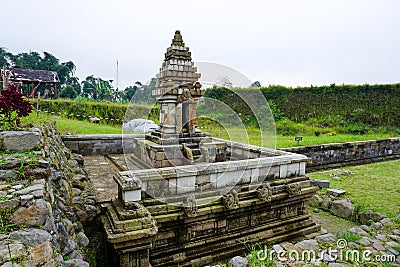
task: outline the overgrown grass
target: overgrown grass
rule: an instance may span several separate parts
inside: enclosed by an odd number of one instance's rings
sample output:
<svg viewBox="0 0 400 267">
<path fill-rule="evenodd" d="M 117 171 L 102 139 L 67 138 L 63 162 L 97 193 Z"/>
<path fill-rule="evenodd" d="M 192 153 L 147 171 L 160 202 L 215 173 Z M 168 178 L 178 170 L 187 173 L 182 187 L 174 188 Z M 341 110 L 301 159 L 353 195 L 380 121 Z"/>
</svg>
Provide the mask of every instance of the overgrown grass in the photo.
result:
<svg viewBox="0 0 400 267">
<path fill-rule="evenodd" d="M 356 166 L 345 168 L 349 170 L 354 173 L 348 176 L 339 174 L 345 169 L 341 169 L 318 172 L 307 174 L 313 179 L 317 179 L 330 180 L 331 183 L 330 188 L 339 188 L 344 189 L 348 192 L 345 197 L 353 201 L 357 207 L 361 207 L 361 210 L 371 209 L 378 212 L 386 213 L 388 216 L 393 218 L 400 215 L 400 185 L 399 181 L 400 173 L 400 160 L 390 161 Z M 336 173 L 340 179 L 340 180 L 335 179 L 329 175 Z"/>
<path fill-rule="evenodd" d="M 348 243 L 351 242 L 355 242 L 361 239 L 362 237 L 361 235 L 347 231 L 342 231 L 337 234 L 337 235 L 339 239 L 343 239 L 347 241 Z"/>
</svg>

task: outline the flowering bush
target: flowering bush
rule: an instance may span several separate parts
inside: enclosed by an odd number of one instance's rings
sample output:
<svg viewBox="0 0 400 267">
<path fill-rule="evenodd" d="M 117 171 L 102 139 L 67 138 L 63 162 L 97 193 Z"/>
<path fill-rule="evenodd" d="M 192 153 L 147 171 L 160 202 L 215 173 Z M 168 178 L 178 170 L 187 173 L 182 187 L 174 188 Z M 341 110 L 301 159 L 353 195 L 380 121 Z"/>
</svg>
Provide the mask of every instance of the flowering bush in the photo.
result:
<svg viewBox="0 0 400 267">
<path fill-rule="evenodd" d="M 32 110 L 32 105 L 19 91 L 13 84 L 8 89 L 0 91 L 0 120 L 3 125 L 3 127 L 6 126 L 13 128 L 17 127 L 20 123 L 20 117 L 24 117 L 29 115 Z"/>
</svg>

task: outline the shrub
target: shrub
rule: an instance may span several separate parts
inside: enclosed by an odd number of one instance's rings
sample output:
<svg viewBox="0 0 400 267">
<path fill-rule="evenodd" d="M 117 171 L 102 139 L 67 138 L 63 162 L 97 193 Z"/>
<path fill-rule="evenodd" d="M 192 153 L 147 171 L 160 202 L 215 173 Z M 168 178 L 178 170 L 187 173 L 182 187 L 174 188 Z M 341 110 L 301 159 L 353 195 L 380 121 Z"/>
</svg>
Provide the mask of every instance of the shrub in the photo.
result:
<svg viewBox="0 0 400 267">
<path fill-rule="evenodd" d="M 20 125 L 20 117 L 24 117 L 29 115 L 32 110 L 32 104 L 19 92 L 18 88 L 12 85 L 7 89 L 1 91 L 0 100 L 0 106 L 1 122 L 5 128 L 14 128 Z"/>
</svg>

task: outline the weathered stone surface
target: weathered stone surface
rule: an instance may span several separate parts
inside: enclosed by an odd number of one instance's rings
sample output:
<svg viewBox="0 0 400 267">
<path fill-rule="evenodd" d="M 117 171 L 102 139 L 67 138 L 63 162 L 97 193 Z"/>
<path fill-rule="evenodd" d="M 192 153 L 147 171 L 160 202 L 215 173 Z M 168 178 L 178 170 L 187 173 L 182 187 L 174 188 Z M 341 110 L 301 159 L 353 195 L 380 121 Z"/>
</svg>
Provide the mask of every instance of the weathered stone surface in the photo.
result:
<svg viewBox="0 0 400 267">
<path fill-rule="evenodd" d="M 318 250 L 320 247 L 317 241 L 313 239 L 309 240 L 304 240 L 299 242 L 294 245 L 295 247 L 301 250 Z"/>
<path fill-rule="evenodd" d="M 311 198 L 311 199 L 309 203 L 309 206 L 317 208 L 319 208 L 322 204 L 324 200 L 322 197 L 317 194 L 315 195 Z"/>
<path fill-rule="evenodd" d="M 23 207 L 19 208 L 11 217 L 10 220 L 15 223 L 20 225 L 33 226 L 43 226 L 46 221 L 46 220 L 50 213 L 49 205 L 46 201 L 42 199 L 38 199 L 33 205 L 27 208 Z"/>
<path fill-rule="evenodd" d="M 11 233 L 9 238 L 11 239 L 9 240 L 14 240 L 20 242 L 25 245 L 29 246 L 34 247 L 42 243 L 47 242 L 52 240 L 52 236 L 47 232 L 43 230 L 31 228 L 25 231 L 16 231 Z"/>
<path fill-rule="evenodd" d="M 5 162 L 0 164 L 0 169 L 3 170 L 13 169 L 19 167 L 21 163 L 21 159 L 17 158 L 13 158 L 11 159 L 10 159 Z"/>
<path fill-rule="evenodd" d="M 39 262 L 34 261 L 30 260 L 27 260 L 23 262 L 23 266 L 26 267 L 35 267 L 39 265 Z"/>
<path fill-rule="evenodd" d="M 0 201 L 0 209 L 7 208 L 15 209 L 15 208 L 19 207 L 20 203 L 20 201 L 16 198 L 12 199 L 10 199 L 2 201 Z"/>
<path fill-rule="evenodd" d="M 0 247 L 0 262 L 3 262 L 9 260 L 13 258 L 17 258 L 17 257 L 25 255 L 26 251 L 25 247 L 23 244 L 19 243 L 13 243 L 9 244 L 1 244 Z"/>
<path fill-rule="evenodd" d="M 284 251 L 284 249 L 281 245 L 277 244 L 278 245 L 273 245 L 272 249 L 278 254 L 279 254 Z"/>
<path fill-rule="evenodd" d="M 369 236 L 369 233 L 368 233 L 362 229 L 362 228 L 358 226 L 355 226 L 351 228 L 350 227 L 349 232 L 357 234 L 364 236 Z"/>
<path fill-rule="evenodd" d="M 68 267 L 89 267 L 89 263 L 86 262 L 80 259 L 72 259 L 65 261 L 65 266 Z"/>
<path fill-rule="evenodd" d="M 63 256 L 67 255 L 72 252 L 72 251 L 76 249 L 76 243 L 72 240 L 68 240 L 68 241 L 64 249 L 62 255 L 63 253 Z"/>
<path fill-rule="evenodd" d="M 52 258 L 53 254 L 53 247 L 52 243 L 48 242 L 44 242 L 44 243 L 37 245 L 39 246 L 34 247 L 32 251 L 31 252 L 31 258 L 35 261 L 40 262 L 38 263 L 43 264 Z"/>
<path fill-rule="evenodd" d="M 248 263 L 248 260 L 246 258 L 238 256 L 237 256 L 233 258 L 228 262 L 228 267 L 247 267 Z"/>
<path fill-rule="evenodd" d="M 350 200 L 344 199 L 342 200 L 336 200 L 332 202 L 331 211 L 334 215 L 347 219 L 351 219 L 353 218 L 354 210 L 355 210 L 354 206 L 351 202 Z"/>
<path fill-rule="evenodd" d="M 326 197 L 321 204 L 321 209 L 325 211 L 329 211 L 331 207 L 332 203 L 333 202 L 331 198 L 327 197 Z"/>
<path fill-rule="evenodd" d="M 76 250 L 73 250 L 69 255 L 70 259 L 79 259 L 83 260 L 83 258 L 81 254 Z"/>
<path fill-rule="evenodd" d="M 14 180 L 18 179 L 18 175 L 16 171 L 14 170 L 0 170 L 0 180 L 11 181 L 9 180 Z"/>
<path fill-rule="evenodd" d="M 327 191 L 329 195 L 336 197 L 344 195 L 346 192 L 345 190 L 341 189 L 328 189 Z"/>
<path fill-rule="evenodd" d="M 84 159 L 82 155 L 74 153 L 71 154 L 71 159 L 76 160 L 80 166 L 83 166 L 84 164 Z"/>
<path fill-rule="evenodd" d="M 379 222 L 380 221 L 386 217 L 386 215 L 381 213 L 375 212 L 374 211 L 371 215 L 371 219 L 375 222 Z"/>
<path fill-rule="evenodd" d="M 385 226 L 393 226 L 394 224 L 389 218 L 385 218 L 379 221 L 379 222 L 383 224 Z"/>
<path fill-rule="evenodd" d="M 314 182 L 318 187 L 323 188 L 329 188 L 330 186 L 330 181 L 328 180 L 314 180 Z"/>
<path fill-rule="evenodd" d="M 359 240 L 356 242 L 358 243 L 365 247 L 371 245 L 372 241 L 367 237 L 364 236 Z"/>
<path fill-rule="evenodd" d="M 0 139 L 2 139 L 2 144 L 5 149 L 7 149 L 15 151 L 24 151 L 31 150 L 35 148 L 39 145 L 40 141 L 39 133 L 37 132 L 23 131 L 8 131 L 10 132 L 5 132 L 0 135 Z"/>
<path fill-rule="evenodd" d="M 373 212 L 372 210 L 367 210 L 369 211 L 359 213 L 359 219 L 360 223 L 364 224 L 365 225 L 370 225 L 372 220 L 371 216 Z"/>
<path fill-rule="evenodd" d="M 322 235 L 316 237 L 315 239 L 319 242 L 324 243 L 333 243 L 337 241 L 337 237 L 334 235 L 330 233 Z"/>
<path fill-rule="evenodd" d="M 32 201 L 33 201 L 34 196 L 30 194 L 26 195 L 22 195 L 20 198 L 21 206 L 25 206 L 31 202 Z"/>
<path fill-rule="evenodd" d="M 87 237 L 84 232 L 79 232 L 77 235 L 77 241 L 79 245 L 86 247 L 89 243 L 89 239 Z"/>
<path fill-rule="evenodd" d="M 15 194 L 20 195 L 24 195 L 31 194 L 36 191 L 44 191 L 44 184 L 36 184 L 31 186 L 30 186 L 21 190 L 15 192 Z M 43 196 L 43 193 L 42 194 Z"/>
</svg>

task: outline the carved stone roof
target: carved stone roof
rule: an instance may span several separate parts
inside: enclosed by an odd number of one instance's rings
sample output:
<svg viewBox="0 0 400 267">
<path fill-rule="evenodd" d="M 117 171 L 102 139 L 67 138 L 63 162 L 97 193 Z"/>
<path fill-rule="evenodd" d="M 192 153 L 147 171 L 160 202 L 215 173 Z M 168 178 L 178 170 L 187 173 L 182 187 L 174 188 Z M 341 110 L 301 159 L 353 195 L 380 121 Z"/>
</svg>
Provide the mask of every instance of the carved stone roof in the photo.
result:
<svg viewBox="0 0 400 267">
<path fill-rule="evenodd" d="M 172 40 L 171 46 L 167 48 L 164 61 L 161 67 L 159 72 L 156 77 L 157 79 L 156 90 L 153 90 L 153 95 L 162 95 L 167 91 L 172 88 L 177 87 L 182 84 L 189 83 L 193 84 L 200 78 L 201 74 L 197 72 L 197 68 L 195 67 L 191 57 L 191 53 L 188 47 L 186 47 L 181 34 L 179 30 L 177 30 L 174 35 L 174 37 Z"/>
</svg>

